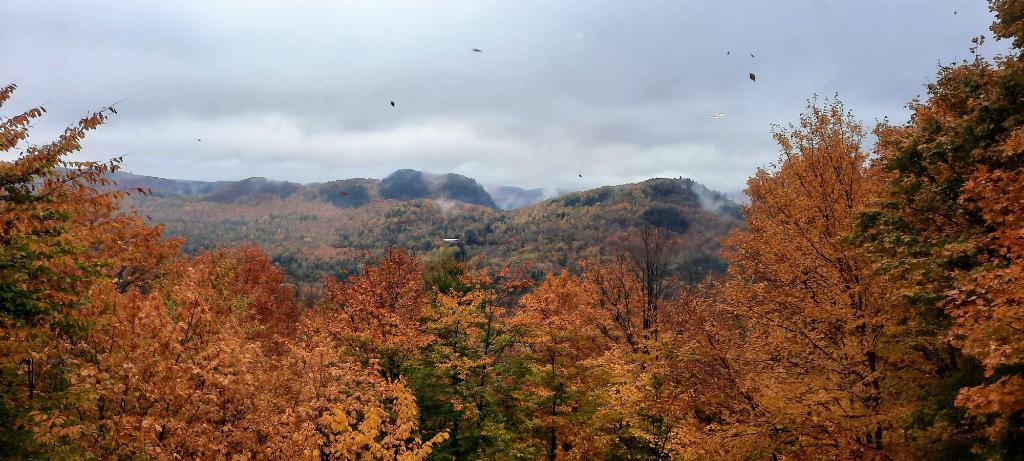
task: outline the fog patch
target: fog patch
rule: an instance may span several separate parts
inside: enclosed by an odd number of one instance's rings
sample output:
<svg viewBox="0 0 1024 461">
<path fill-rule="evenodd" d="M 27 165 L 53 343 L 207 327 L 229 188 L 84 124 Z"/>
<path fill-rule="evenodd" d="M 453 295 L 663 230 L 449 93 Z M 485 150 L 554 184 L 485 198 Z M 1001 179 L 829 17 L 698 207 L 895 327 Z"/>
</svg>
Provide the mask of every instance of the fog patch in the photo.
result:
<svg viewBox="0 0 1024 461">
<path fill-rule="evenodd" d="M 572 192 L 571 190 L 562 188 L 551 187 L 542 188 L 541 195 L 541 200 L 546 200 L 555 198 Z"/>
<path fill-rule="evenodd" d="M 431 191 L 436 191 L 441 190 L 445 183 L 447 179 L 446 175 L 430 173 L 426 172 L 420 172 L 425 183 L 427 184 Z"/>
<path fill-rule="evenodd" d="M 698 203 L 703 210 L 722 216 L 732 217 L 736 219 L 742 219 L 742 208 L 725 194 L 712 190 L 701 184 L 689 179 L 681 179 L 684 183 L 697 199 Z"/>
<path fill-rule="evenodd" d="M 455 214 L 459 214 L 461 211 L 461 207 L 460 202 L 443 198 L 433 199 L 433 202 L 441 211 L 444 216 L 449 216 Z"/>
</svg>

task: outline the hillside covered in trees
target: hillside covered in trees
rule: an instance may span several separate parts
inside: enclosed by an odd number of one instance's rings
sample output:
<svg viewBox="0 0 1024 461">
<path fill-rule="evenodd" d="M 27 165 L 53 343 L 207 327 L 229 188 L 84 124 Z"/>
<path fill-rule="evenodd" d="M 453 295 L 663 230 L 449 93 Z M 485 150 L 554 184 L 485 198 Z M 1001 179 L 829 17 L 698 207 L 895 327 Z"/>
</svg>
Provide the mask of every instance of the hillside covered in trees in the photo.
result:
<svg viewBox="0 0 1024 461">
<path fill-rule="evenodd" d="M 877 143 L 866 145 L 867 128 L 836 98 L 812 99 L 793 124 L 775 127 L 779 162 L 751 173 L 741 214 L 689 181 L 661 179 L 570 194 L 510 213 L 498 213 L 489 204 L 448 206 L 410 192 L 349 207 L 301 197 L 317 191 L 288 183 L 247 181 L 243 189 L 195 190 L 203 199 L 117 190 L 109 181 L 121 162 L 74 162 L 67 159 L 115 113 L 112 107 L 90 114 L 44 145 L 25 142 L 45 108 L 17 110 L 0 118 L 0 150 L 18 157 L 0 164 L 0 457 L 12 459 L 347 459 L 408 460 L 505 459 L 1022 459 L 1024 440 L 1024 9 L 1018 0 L 992 0 L 995 36 L 1012 42 L 1010 54 L 991 61 L 979 58 L 940 68 L 925 97 L 910 102 L 911 120 L 872 127 Z M 339 252 L 380 249 L 346 277 L 323 277 L 316 297 L 301 303 L 283 271 L 267 253 L 288 240 L 308 238 Z M 166 216 L 175 211 L 195 223 L 218 223 L 208 235 L 233 242 L 226 219 L 236 219 L 248 244 L 207 249 L 175 237 L 162 225 L 154 225 L 131 206 Z M 719 255 L 727 270 L 696 280 L 674 264 L 726 232 Z M 466 260 L 433 248 L 434 234 L 456 232 L 480 258 Z M 0 106 L 7 114 L 15 85 L 0 88 Z M 282 223 L 263 219 L 269 209 L 292 209 Z M 477 189 L 458 179 L 454 190 Z"/>
<path fill-rule="evenodd" d="M 364 259 L 379 256 L 387 247 L 398 246 L 422 255 L 454 247 L 454 255 L 463 261 L 479 257 L 497 264 L 532 264 L 535 277 L 563 268 L 578 269 L 577 262 L 585 258 L 607 256 L 643 224 L 664 228 L 680 239 L 680 251 L 673 255 L 672 270 L 692 282 L 725 269 L 719 256 L 719 239 L 742 221 L 740 207 L 723 196 L 687 179 L 654 179 L 636 184 L 613 186 L 573 193 L 512 210 L 495 210 L 488 195 L 471 179 L 454 175 L 433 175 L 401 169 L 384 180 L 350 179 L 306 186 L 255 178 L 234 183 L 203 194 L 173 194 L 160 187 L 148 195 L 132 197 L 124 206 L 134 208 L 153 222 L 165 225 L 165 235 L 185 237 L 187 253 L 246 243 L 260 244 L 291 278 L 301 283 L 318 282 L 322 276 L 356 272 Z M 443 178 L 449 185 L 432 193 L 422 177 Z M 130 176 L 107 175 L 135 187 L 146 184 Z M 455 243 L 445 243 L 444 238 L 460 240 Z M 124 188 L 118 181 L 113 188 Z"/>
</svg>

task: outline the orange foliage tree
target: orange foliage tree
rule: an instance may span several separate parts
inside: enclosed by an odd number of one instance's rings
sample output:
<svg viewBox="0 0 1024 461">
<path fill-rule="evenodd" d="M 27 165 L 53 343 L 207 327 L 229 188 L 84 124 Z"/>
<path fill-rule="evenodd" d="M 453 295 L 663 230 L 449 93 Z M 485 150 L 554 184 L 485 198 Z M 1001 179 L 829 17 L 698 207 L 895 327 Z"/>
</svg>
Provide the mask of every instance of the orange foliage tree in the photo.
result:
<svg viewBox="0 0 1024 461">
<path fill-rule="evenodd" d="M 428 299 L 424 279 L 422 262 L 412 255 L 398 248 L 389 248 L 384 257 L 373 265 L 365 264 L 363 274 L 349 277 L 344 283 L 330 278 L 324 280 L 324 292 L 317 306 L 328 316 L 323 321 L 339 323 L 334 329 L 344 347 L 361 360 L 378 365 L 388 380 L 400 379 L 402 370 L 433 337 L 425 330 L 426 310 Z"/>
<path fill-rule="evenodd" d="M 938 446 L 949 445 L 950 451 L 964 445 L 993 458 L 1019 451 L 1024 410 L 1024 380 L 1020 371 L 1024 361 L 1024 325 L 1022 280 L 1021 185 L 1024 178 L 1024 106 L 1020 96 L 1024 91 L 1024 14 L 1019 0 L 990 0 L 990 9 L 997 17 L 991 28 L 997 38 L 1012 40 L 1008 55 L 989 60 L 977 55 L 971 60 L 941 68 L 937 81 L 929 85 L 927 100 L 911 102 L 912 119 L 904 125 L 882 124 L 878 129 L 878 168 L 891 178 L 882 201 L 863 218 L 863 225 L 886 270 L 897 275 L 893 282 L 905 296 L 904 302 L 919 313 L 914 320 L 945 348 L 942 354 L 930 354 L 943 383 L 935 389 L 932 405 L 921 409 L 927 424 L 936 428 Z M 983 37 L 978 37 L 973 51 L 983 43 Z M 968 411 L 968 419 L 952 403 Z"/>
<path fill-rule="evenodd" d="M 0 152 L 18 151 L 16 160 L 0 162 L 0 339 L 0 377 L 4 384 L 0 408 L 4 426 L 11 429 L 0 436 L 13 455 L 21 456 L 45 449 L 30 437 L 44 416 L 75 404 L 76 395 L 68 390 L 68 372 L 73 363 L 73 348 L 89 326 L 78 314 L 89 302 L 88 294 L 96 284 L 115 284 L 122 289 L 145 282 L 153 277 L 152 267 L 176 251 L 177 242 L 160 239 L 160 229 L 144 226 L 135 214 L 116 212 L 125 192 L 104 190 L 110 183 L 103 175 L 118 168 L 119 158 L 107 163 L 64 161 L 64 157 L 79 150 L 86 134 L 104 123 L 112 108 L 93 113 L 65 130 L 55 141 L 42 145 L 26 145 L 31 122 L 46 113 L 42 106 L 0 120 Z M 11 85 L 0 89 L 0 108 L 9 99 L 17 87 Z"/>
<path fill-rule="evenodd" d="M 685 384 L 683 367 L 676 366 L 689 349 L 681 349 L 683 309 L 687 304 L 685 293 L 676 290 L 667 262 L 674 243 L 663 229 L 644 227 L 610 259 L 581 261 L 582 274 L 573 277 L 567 273 L 551 275 L 532 292 L 522 298 L 514 322 L 523 325 L 525 357 L 534 377 L 531 386 L 535 434 L 548 459 L 589 459 L 628 453 L 632 456 L 665 459 L 681 455 L 678 437 L 686 422 L 690 393 L 681 388 Z"/>
<path fill-rule="evenodd" d="M 16 457 L 135 458 L 179 459 L 184 458 L 423 459 L 447 435 L 441 432 L 426 442 L 417 437 L 418 411 L 413 394 L 400 382 L 384 379 L 380 367 L 351 359 L 324 320 L 334 312 L 299 312 L 284 277 L 261 250 L 250 246 L 216 251 L 188 259 L 178 257 L 179 241 L 162 239 L 161 228 L 148 227 L 132 212 L 117 212 L 123 193 L 115 190 L 103 174 L 117 169 L 117 160 L 107 164 L 63 162 L 62 157 L 77 150 L 86 132 L 99 126 L 114 109 L 109 108 L 86 118 L 50 145 L 26 147 L 16 161 L 0 163 L 2 229 L 0 251 L 0 377 L 4 382 L 0 411 L 6 429 L 0 433 L 0 455 Z M 26 138 L 29 122 L 45 112 L 41 108 L 0 120 L 0 146 L 8 152 Z M 0 90 L 0 103 L 7 101 L 15 87 Z"/>
<path fill-rule="evenodd" d="M 966 285 L 951 291 L 949 303 L 956 322 L 952 332 L 954 340 L 965 352 L 979 359 L 985 367 L 985 374 L 992 381 L 977 386 L 963 389 L 956 402 L 978 415 L 995 414 L 1000 416 L 998 424 L 993 427 L 993 436 L 1007 430 L 1008 419 L 1024 411 L 1024 376 L 1020 373 L 1008 373 L 1004 370 L 1024 365 L 1024 167 L 1018 167 L 1010 171 L 989 171 L 985 168 L 980 169 L 964 187 L 965 196 L 980 207 L 982 215 L 991 227 L 986 240 L 994 254 L 988 268 L 969 277 Z M 1024 151 L 1024 128 L 1018 127 L 1015 133 L 1002 148 L 1018 156 Z"/>
<path fill-rule="evenodd" d="M 525 358 L 534 378 L 524 394 L 524 399 L 533 405 L 531 419 L 536 438 L 541 441 L 546 458 L 551 460 L 565 457 L 574 450 L 579 453 L 586 444 L 584 428 L 589 416 L 581 387 L 586 367 L 582 365 L 584 361 L 600 353 L 600 349 L 585 337 L 590 331 L 581 320 L 587 297 L 578 279 L 564 271 L 559 274 L 551 274 L 531 292 L 520 300 L 518 309 L 510 322 L 524 332 L 522 342 Z"/>
<path fill-rule="evenodd" d="M 758 426 L 765 448 L 775 455 L 794 450 L 804 456 L 870 457 L 888 451 L 905 439 L 900 430 L 908 418 L 908 397 L 924 375 L 899 341 L 901 312 L 891 309 L 891 289 L 875 276 L 873 262 L 848 236 L 855 230 L 856 216 L 877 195 L 881 183 L 868 173 L 867 156 L 861 149 L 863 130 L 837 99 L 810 105 L 797 126 L 776 130 L 775 137 L 782 149 L 780 164 L 770 171 L 760 170 L 747 183 L 751 204 L 745 211 L 747 227 L 727 239 L 730 280 L 722 287 L 727 306 L 744 325 L 745 353 L 741 360 L 749 364 L 746 387 L 754 392 L 754 401 L 771 423 Z"/>
</svg>

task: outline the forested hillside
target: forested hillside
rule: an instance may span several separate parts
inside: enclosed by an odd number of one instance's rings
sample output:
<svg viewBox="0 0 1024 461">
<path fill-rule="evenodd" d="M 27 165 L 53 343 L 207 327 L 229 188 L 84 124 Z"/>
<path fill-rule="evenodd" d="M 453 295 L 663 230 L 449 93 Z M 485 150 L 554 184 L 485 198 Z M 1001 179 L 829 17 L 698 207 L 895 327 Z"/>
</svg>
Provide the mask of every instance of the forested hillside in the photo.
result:
<svg viewBox="0 0 1024 461">
<path fill-rule="evenodd" d="M 384 193 L 373 180 L 348 180 L 311 187 L 256 179 L 182 195 L 117 190 L 109 180 L 122 161 L 78 162 L 68 160 L 116 113 L 112 106 L 87 115 L 46 144 L 28 143 L 46 108 L 10 109 L 16 85 L 1 87 L 0 150 L 15 158 L 0 164 L 0 457 L 8 459 L 106 459 L 513 460 L 870 459 L 1011 460 L 1024 458 L 1024 8 L 1020 0 L 992 0 L 995 36 L 1012 42 L 1009 55 L 942 66 L 906 123 L 881 122 L 872 128 L 877 142 L 867 145 L 867 129 L 838 98 L 811 98 L 803 113 L 772 131 L 779 148 L 778 162 L 752 172 L 745 191 L 751 203 L 741 209 L 690 180 L 660 179 L 569 194 L 510 213 L 422 193 L 477 194 L 475 184 L 457 177 L 447 187 L 428 179 Z M 321 278 L 315 297 L 297 300 L 295 286 L 271 258 L 289 251 L 314 253 L 320 261 L 361 260 L 350 275 Z M 457 233 L 470 260 L 435 241 Z M 194 242 L 169 237 L 195 225 Z"/>
<path fill-rule="evenodd" d="M 432 197 L 419 173 L 402 169 L 380 183 L 369 179 L 349 179 L 305 186 L 256 178 L 231 184 L 204 195 L 155 194 L 133 198 L 125 206 L 133 206 L 154 223 L 165 224 L 166 235 L 186 237 L 185 251 L 190 252 L 249 242 L 264 246 L 274 261 L 299 282 L 316 282 L 323 276 L 356 271 L 363 258 L 380 255 L 388 246 L 398 246 L 423 254 L 454 245 L 461 260 L 483 256 L 486 261 L 504 264 L 533 264 L 535 276 L 565 268 L 576 270 L 579 259 L 611 255 L 622 241 L 645 224 L 668 229 L 680 242 L 680 252 L 673 257 L 672 269 L 691 282 L 725 269 L 719 256 L 719 239 L 741 221 L 740 208 L 723 196 L 687 179 L 653 179 L 642 183 L 604 188 L 568 194 L 518 209 L 502 211 L 478 203 L 492 203 L 475 192 Z M 470 178 L 460 178 L 454 183 L 467 185 L 465 189 L 481 191 Z M 445 238 L 460 239 L 456 244 L 443 242 Z"/>
</svg>

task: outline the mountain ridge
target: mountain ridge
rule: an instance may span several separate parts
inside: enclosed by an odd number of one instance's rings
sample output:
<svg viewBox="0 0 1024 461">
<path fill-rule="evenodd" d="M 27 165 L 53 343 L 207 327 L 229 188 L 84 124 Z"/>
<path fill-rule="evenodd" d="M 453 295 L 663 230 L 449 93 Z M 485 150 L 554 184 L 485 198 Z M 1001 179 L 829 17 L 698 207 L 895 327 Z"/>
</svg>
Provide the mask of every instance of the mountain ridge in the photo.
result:
<svg viewBox="0 0 1024 461">
<path fill-rule="evenodd" d="M 482 185 L 472 178 L 454 173 L 439 174 L 410 169 L 399 169 L 382 179 L 357 177 L 305 183 L 270 179 L 258 176 L 235 180 L 219 180 L 213 181 L 167 178 L 121 171 L 108 173 L 107 177 L 116 183 L 110 188 L 126 190 L 145 189 L 157 196 L 175 196 L 191 197 L 208 196 L 215 201 L 230 201 L 245 195 L 275 195 L 297 193 L 317 193 L 333 204 L 343 207 L 359 207 L 374 199 L 447 199 L 487 206 L 501 210 L 513 210 L 570 194 L 609 186 L 580 190 L 561 188 L 526 188 L 508 185 Z M 386 191 L 382 194 L 377 190 L 381 184 L 388 184 L 389 178 L 393 184 L 406 180 L 422 181 L 427 183 L 421 195 L 409 196 L 401 190 Z M 720 196 L 736 204 L 744 203 L 742 193 L 724 193 L 712 190 L 690 178 L 677 178 L 698 185 L 704 197 Z M 460 185 L 471 190 L 470 198 L 457 194 L 453 197 L 449 190 L 458 189 Z M 441 177 L 457 183 L 453 186 L 431 188 L 430 183 L 438 184 Z"/>
<path fill-rule="evenodd" d="M 478 258 L 515 264 L 531 262 L 538 273 L 577 268 L 580 259 L 607 256 L 644 226 L 661 227 L 676 237 L 682 247 L 677 271 L 688 279 L 698 279 L 710 272 L 721 272 L 725 267 L 718 255 L 721 237 L 742 222 L 742 209 L 736 203 L 688 178 L 655 178 L 639 182 L 566 193 L 513 209 L 501 209 L 489 196 L 483 201 L 482 187 L 468 177 L 457 182 L 470 190 L 441 186 L 450 178 L 445 175 L 422 176 L 411 169 L 389 177 L 399 190 L 381 190 L 384 180 L 356 178 L 304 185 L 258 178 L 218 184 L 215 191 L 197 195 L 133 195 L 127 205 L 165 226 L 165 235 L 186 237 L 185 250 L 189 252 L 249 242 L 260 245 L 296 280 L 313 283 L 324 275 L 352 273 L 367 256 L 393 245 L 425 253 L 453 247 L 442 239 L 458 238 L 456 248 L 462 259 Z M 191 184 L 186 191 L 204 191 L 201 185 Z M 474 203 L 457 199 L 475 196 Z"/>
<path fill-rule="evenodd" d="M 400 200 L 423 199 L 447 199 L 495 208 L 499 208 L 488 191 L 474 179 L 454 173 L 437 174 L 408 169 L 400 169 L 384 178 L 351 178 L 302 184 L 297 182 L 275 180 L 262 177 L 251 177 L 240 180 L 207 181 L 163 178 L 120 171 L 108 173 L 107 177 L 116 183 L 111 188 L 129 190 L 139 188 L 145 189 L 157 196 L 204 197 L 211 200 L 228 202 L 263 195 L 290 195 L 295 193 L 314 191 L 336 205 L 346 207 L 359 207 L 373 199 L 395 199 Z"/>
</svg>

